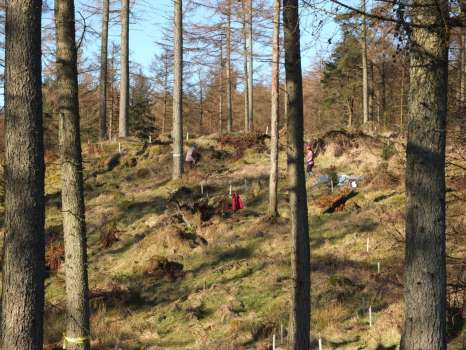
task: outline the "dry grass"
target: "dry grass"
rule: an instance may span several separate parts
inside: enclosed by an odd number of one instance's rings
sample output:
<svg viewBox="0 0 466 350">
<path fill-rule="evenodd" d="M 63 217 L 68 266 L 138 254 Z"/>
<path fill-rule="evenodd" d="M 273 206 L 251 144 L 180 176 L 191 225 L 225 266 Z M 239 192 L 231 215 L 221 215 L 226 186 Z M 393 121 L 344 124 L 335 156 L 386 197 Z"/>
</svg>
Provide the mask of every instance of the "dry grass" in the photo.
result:
<svg viewBox="0 0 466 350">
<path fill-rule="evenodd" d="M 312 323 L 315 331 L 319 333 L 326 332 L 331 332 L 339 329 L 341 324 L 350 316 L 350 310 L 345 307 L 343 303 L 335 301 L 328 304 L 320 305 L 312 309 Z"/>
<path fill-rule="evenodd" d="M 100 230 L 100 244 L 104 249 L 109 248 L 114 244 L 119 241 L 120 241 L 119 236 L 120 232 L 117 228 L 117 226 L 116 222 L 109 222 L 102 226 Z"/>
<path fill-rule="evenodd" d="M 387 169 L 386 163 L 382 163 L 374 172 L 372 176 L 368 179 L 368 183 L 371 187 L 374 190 L 395 189 L 401 184 L 400 177 L 391 171 Z"/>
<path fill-rule="evenodd" d="M 234 160 L 234 140 L 226 141 L 222 147 L 214 138 L 204 137 L 196 140 L 205 156 L 195 171 L 180 181 L 171 181 L 170 145 L 158 144 L 143 148 L 140 143 L 131 140 L 123 143 L 122 165 L 137 157 L 134 167 L 118 166 L 89 180 L 89 191 L 86 195 L 90 267 L 89 273 L 92 299 L 92 349 L 258 349 L 270 347 L 272 333 L 278 334 L 281 323 L 287 329 L 290 285 L 289 262 L 289 222 L 285 217 L 273 222 L 266 219 L 268 157 L 260 148 L 243 149 L 241 158 Z M 358 196 L 352 199 L 361 209 L 352 211 L 343 207 L 337 212 L 318 216 L 319 205 L 332 201 L 326 190 L 310 192 L 310 213 L 312 256 L 312 328 L 322 333 L 325 348 L 343 349 L 392 347 L 399 341 L 399 326 L 402 321 L 402 242 L 397 242 L 392 235 L 395 229 L 402 233 L 404 197 L 398 185 L 396 190 L 389 188 L 395 183 L 381 179 L 379 183 L 360 186 Z M 333 167 L 338 173 L 359 174 L 375 170 L 382 161 L 381 142 L 363 137 L 359 140 L 355 137 L 335 143 L 345 151 L 336 159 L 331 141 L 317 159 L 316 170 Z M 181 213 L 168 204 L 171 195 L 184 186 L 190 190 L 180 194 L 182 202 L 189 202 L 191 194 L 197 202 L 202 179 L 209 194 L 205 207 L 182 208 Z M 230 181 L 234 189 L 247 199 L 246 210 L 231 214 L 223 207 L 229 205 L 228 190 Z M 53 319 L 57 314 L 47 310 L 47 338 L 51 344 L 60 340 L 62 331 L 60 324 Z M 105 145 L 102 155 L 94 154 L 95 162 L 86 164 L 86 174 L 105 167 L 105 161 L 115 150 L 115 145 Z M 59 301 L 64 299 L 63 285 L 58 276 L 52 276 L 48 284 L 48 295 Z M 369 331 L 367 324 L 366 305 L 369 301 L 374 303 L 374 327 Z M 287 213 L 286 183 L 280 182 L 280 212 Z M 59 211 L 49 209 L 48 223 L 59 220 Z M 465 246 L 455 235 L 456 244 L 448 250 L 458 256 L 457 246 Z M 111 244 L 103 244 L 102 232 L 109 233 Z M 367 237 L 371 237 L 371 252 L 367 255 L 365 247 Z M 382 274 L 376 274 L 376 261 L 382 262 Z M 48 172 L 48 180 L 56 178 L 58 169 Z M 280 154 L 281 168 L 285 169 L 285 155 Z M 396 174 L 391 165 L 385 168 Z"/>
</svg>

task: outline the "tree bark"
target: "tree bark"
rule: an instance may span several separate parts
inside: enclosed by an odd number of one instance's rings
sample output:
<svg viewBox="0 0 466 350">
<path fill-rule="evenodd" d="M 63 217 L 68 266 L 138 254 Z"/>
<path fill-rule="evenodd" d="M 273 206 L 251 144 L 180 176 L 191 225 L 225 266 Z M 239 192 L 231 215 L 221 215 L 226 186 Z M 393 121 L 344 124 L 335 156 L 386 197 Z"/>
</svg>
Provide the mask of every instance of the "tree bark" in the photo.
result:
<svg viewBox="0 0 466 350">
<path fill-rule="evenodd" d="M 1 328 L 1 349 L 42 350 L 43 344 L 44 270 L 44 171 L 41 80 L 41 18 L 42 2 L 38 0 L 11 0 L 6 2 L 6 31 L 5 112 L 5 231 L 3 253 Z"/>
<path fill-rule="evenodd" d="M 362 59 L 363 81 L 363 124 L 367 123 L 369 119 L 369 105 L 368 100 L 369 102 L 368 91 L 368 79 L 367 56 L 367 26 L 366 17 L 363 13 L 362 18 L 362 31 L 361 35 L 362 49 Z M 366 11 L 366 0 L 361 0 L 361 10 L 364 14 Z"/>
<path fill-rule="evenodd" d="M 353 125 L 353 100 L 350 98 L 349 97 L 346 101 L 347 108 L 348 114 L 348 128 L 350 128 L 351 129 Z"/>
<path fill-rule="evenodd" d="M 368 82 L 368 120 L 373 121 L 374 119 L 374 92 L 375 88 L 374 79 L 374 67 L 373 62 L 369 60 L 368 63 L 369 70 L 368 75 L 369 73 Z"/>
<path fill-rule="evenodd" d="M 402 61 L 401 70 L 401 81 L 400 100 L 400 130 L 403 131 L 404 129 L 404 109 L 405 81 L 405 75 L 404 60 Z"/>
<path fill-rule="evenodd" d="M 129 0 L 121 0 L 121 52 L 120 75 L 121 75 L 120 82 L 120 99 L 119 122 L 119 137 L 124 138 L 128 136 L 128 120 L 129 98 Z"/>
<path fill-rule="evenodd" d="M 249 78 L 248 69 L 248 58 L 247 35 L 247 29 L 246 10 L 245 1 L 247 0 L 242 0 L 242 13 L 243 19 L 242 23 L 243 35 L 243 48 L 244 66 L 243 71 L 244 69 L 244 83 L 245 87 L 244 94 L 244 128 L 245 132 L 249 132 L 249 85 L 248 76 Z"/>
<path fill-rule="evenodd" d="M 163 104 L 163 111 L 162 130 L 162 134 L 165 133 L 166 126 L 167 114 L 168 85 L 168 53 L 164 53 L 164 83 Z"/>
<path fill-rule="evenodd" d="M 457 99 L 458 103 L 458 111 L 460 116 L 464 114 L 465 90 L 465 69 L 466 71 L 465 62 L 465 50 L 466 32 L 466 28 L 460 28 L 459 39 L 459 44 L 458 67 L 458 95 Z"/>
<path fill-rule="evenodd" d="M 202 135 L 203 131 L 204 108 L 204 97 L 203 84 L 201 76 L 201 72 L 199 70 L 199 92 L 200 96 L 199 103 L 199 134 Z"/>
<path fill-rule="evenodd" d="M 289 199 L 291 219 L 291 261 L 292 273 L 290 329 L 289 333 L 290 349 L 296 350 L 309 349 L 310 343 L 310 252 L 308 218 L 307 199 L 304 170 L 303 113 L 302 73 L 301 68 L 300 45 L 299 12 L 298 0 L 285 0 L 283 5 L 286 84 L 286 90 L 288 95 L 287 126 L 287 157 L 289 190 Z"/>
<path fill-rule="evenodd" d="M 231 69 L 231 11 L 231 0 L 228 0 L 227 15 L 227 20 L 226 43 L 226 50 L 227 58 L 226 63 L 227 93 L 227 132 L 230 133 L 232 132 L 233 123 L 232 100 L 232 92 Z"/>
<path fill-rule="evenodd" d="M 269 186 L 269 215 L 275 218 L 278 214 L 278 188 L 279 168 L 278 164 L 279 156 L 279 87 L 279 67 L 280 53 L 279 42 L 280 20 L 280 0 L 274 0 L 274 24 L 272 44 L 272 77 L 271 108 L 271 156 L 271 164 Z"/>
<path fill-rule="evenodd" d="M 249 0 L 249 23 L 248 30 L 249 48 L 248 53 L 249 57 L 248 62 L 249 65 L 248 70 L 248 130 L 250 131 L 254 130 L 254 119 L 253 112 L 254 114 L 253 103 L 253 0 Z"/>
<path fill-rule="evenodd" d="M 386 89 L 386 79 L 385 58 L 383 58 L 381 64 L 381 89 L 380 93 L 381 97 L 381 101 L 380 104 L 383 121 L 383 126 L 386 127 L 386 102 L 387 98 Z"/>
<path fill-rule="evenodd" d="M 113 125 L 115 109 L 115 86 L 114 88 L 116 77 L 115 78 L 116 71 L 115 66 L 116 48 L 114 43 L 113 42 L 112 49 L 112 54 L 110 62 L 111 72 L 112 75 L 110 83 L 110 92 L 111 96 L 110 109 L 110 117 L 108 123 L 108 139 L 111 141 L 113 137 Z"/>
<path fill-rule="evenodd" d="M 80 135 L 77 70 L 77 53 L 75 41 L 75 27 L 74 0 L 55 0 L 56 45 L 57 49 L 56 56 L 57 80 L 59 95 L 59 126 L 61 162 L 63 224 L 65 256 L 66 312 L 67 312 L 65 342 L 68 350 L 90 349 L 89 310 L 86 233 L 83 188 L 82 161 Z"/>
<path fill-rule="evenodd" d="M 223 42 L 221 39 L 220 44 L 220 86 L 219 107 L 219 113 L 218 128 L 219 128 L 218 132 L 220 136 L 223 134 L 223 109 L 224 87 L 224 67 L 223 46 Z"/>
<path fill-rule="evenodd" d="M 182 12 L 182 0 L 174 0 L 174 50 L 174 75 L 173 98 L 173 129 L 172 133 L 173 141 L 173 179 L 178 179 L 182 177 L 183 171 L 183 114 L 182 98 L 183 82 L 183 35 Z"/>
<path fill-rule="evenodd" d="M 100 67 L 99 99 L 100 104 L 99 109 L 99 116 L 100 126 L 99 135 L 101 140 L 107 139 L 107 74 L 108 40 L 109 11 L 109 0 L 102 0 L 102 25 L 101 44 Z"/>
<path fill-rule="evenodd" d="M 448 41 L 444 21 L 448 16 L 448 0 L 415 0 L 412 5 L 412 19 L 413 25 L 410 47 L 410 76 L 406 179 L 406 190 L 407 196 L 406 213 L 405 302 L 405 319 L 403 343 L 403 350 L 446 350 L 446 278 L 445 245 L 445 152 L 448 76 Z"/>
</svg>

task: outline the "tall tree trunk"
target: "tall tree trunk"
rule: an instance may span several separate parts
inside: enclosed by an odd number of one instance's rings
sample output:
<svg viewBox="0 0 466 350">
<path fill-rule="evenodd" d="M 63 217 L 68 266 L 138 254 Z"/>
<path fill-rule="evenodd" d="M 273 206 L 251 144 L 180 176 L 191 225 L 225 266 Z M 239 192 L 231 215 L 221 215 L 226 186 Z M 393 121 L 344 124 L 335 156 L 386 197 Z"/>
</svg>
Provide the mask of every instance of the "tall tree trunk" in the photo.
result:
<svg viewBox="0 0 466 350">
<path fill-rule="evenodd" d="M 274 0 L 274 24 L 272 46 L 272 72 L 271 115 L 271 140 L 270 144 L 271 150 L 271 163 L 269 187 L 269 214 L 272 218 L 278 215 L 278 200 L 277 196 L 278 192 L 278 186 L 279 168 L 278 164 L 279 156 L 279 87 L 279 67 L 280 53 L 279 42 L 280 20 L 280 0 Z"/>
<path fill-rule="evenodd" d="M 204 97 L 203 86 L 201 77 L 201 73 L 199 70 L 199 92 L 200 96 L 199 103 L 199 133 L 200 135 L 203 133 L 203 129 L 204 109 Z"/>
<path fill-rule="evenodd" d="M 310 254 L 307 199 L 304 170 L 303 113 L 303 102 L 299 18 L 298 0 L 285 0 L 283 4 L 286 87 L 288 98 L 287 135 L 287 157 L 289 190 L 289 200 L 291 219 L 291 262 L 292 272 L 290 329 L 289 333 L 290 349 L 296 350 L 309 349 L 310 343 Z"/>
<path fill-rule="evenodd" d="M 163 87 L 163 109 L 162 114 L 163 112 L 162 121 L 162 134 L 166 133 L 165 132 L 167 121 L 167 113 L 168 93 L 168 55 L 166 52 L 163 57 L 164 62 L 164 66 Z"/>
<path fill-rule="evenodd" d="M 227 132 L 230 133 L 232 132 L 233 118 L 232 113 L 232 92 L 231 69 L 231 11 L 231 0 L 228 0 L 227 15 L 227 21 L 226 44 L 226 50 L 227 58 L 226 62 L 227 88 Z"/>
<path fill-rule="evenodd" d="M 99 109 L 99 113 L 100 129 L 99 131 L 100 139 L 103 140 L 107 138 L 107 64 L 108 36 L 109 14 L 109 0 L 102 0 L 102 24 L 101 43 L 100 66 L 99 100 L 100 104 Z"/>
<path fill-rule="evenodd" d="M 108 139 L 111 141 L 113 138 L 113 125 L 115 110 L 115 86 L 116 74 L 115 63 L 116 51 L 116 47 L 114 43 L 112 43 L 112 55 L 110 61 L 110 65 L 112 74 L 110 82 L 111 103 L 110 110 L 110 117 L 108 123 Z"/>
<path fill-rule="evenodd" d="M 362 31 L 361 35 L 362 49 L 362 58 L 363 80 L 363 123 L 365 124 L 369 121 L 368 86 L 368 80 L 367 57 L 367 23 L 365 14 L 366 10 L 366 0 L 361 0 L 361 11 L 363 12 L 362 19 Z"/>
<path fill-rule="evenodd" d="M 245 132 L 249 132 L 249 85 L 248 76 L 249 78 L 248 69 L 248 58 L 247 35 L 247 28 L 246 9 L 245 0 L 242 0 L 242 16 L 243 44 L 243 50 L 244 66 L 243 68 L 244 74 L 244 128 Z"/>
<path fill-rule="evenodd" d="M 173 141 L 173 179 L 178 179 L 182 177 L 183 171 L 183 114 L 183 103 L 182 98 L 183 82 L 183 36 L 182 13 L 182 0 L 174 0 L 174 42 L 174 75 L 173 98 L 173 129 L 172 133 Z"/>
<path fill-rule="evenodd" d="M 41 79 L 41 18 L 42 2 L 38 0 L 8 0 L 6 4 L 6 15 L 5 128 L 5 229 L 2 272 L 1 349 L 42 350 L 43 344 L 44 270 L 44 174 Z"/>
<path fill-rule="evenodd" d="M 165 133 L 167 116 L 167 106 L 168 100 L 167 102 L 168 96 L 168 55 L 169 54 L 165 53 L 164 58 L 164 83 L 163 104 L 163 111 L 162 130 L 162 134 Z"/>
<path fill-rule="evenodd" d="M 59 94 L 59 126 L 61 162 L 63 226 L 64 238 L 65 261 L 66 307 L 66 326 L 65 343 L 68 350 L 90 349 L 89 310 L 87 262 L 87 253 L 83 188 L 82 163 L 80 135 L 77 72 L 77 53 L 75 41 L 75 27 L 74 0 L 55 0 L 55 4 L 57 81 Z"/>
<path fill-rule="evenodd" d="M 119 137 L 124 138 L 128 136 L 128 120 L 129 98 L 129 0 L 121 0 L 121 52 L 120 75 L 121 75 L 120 82 L 120 99 L 119 122 Z"/>
<path fill-rule="evenodd" d="M 348 115 L 348 124 L 347 122 L 348 128 L 350 128 L 351 129 L 353 125 L 353 100 L 350 98 L 348 98 L 346 102 Z"/>
<path fill-rule="evenodd" d="M 218 132 L 220 136 L 222 135 L 223 131 L 223 109 L 224 87 L 224 67 L 223 46 L 223 42 L 221 39 L 220 44 L 220 86 L 219 107 L 219 121 L 218 128 L 219 128 Z"/>
<path fill-rule="evenodd" d="M 412 5 L 412 31 L 410 47 L 410 71 L 409 116 L 407 148 L 406 185 L 407 199 L 406 210 L 405 305 L 405 324 L 402 348 L 406 350 L 446 350 L 446 273 L 445 250 L 445 149 L 448 81 L 448 45 L 447 34 L 444 22 L 448 15 L 448 0 L 415 0 Z"/>
<path fill-rule="evenodd" d="M 249 48 L 248 53 L 249 57 L 248 62 L 249 65 L 248 70 L 248 130 L 250 131 L 254 130 L 254 119 L 253 112 L 254 114 L 253 97 L 253 0 L 249 0 L 249 23 L 248 30 Z"/>
<path fill-rule="evenodd" d="M 401 81 L 400 100 L 400 130 L 403 131 L 404 129 L 404 109 L 405 81 L 405 73 L 404 60 L 402 61 L 401 70 Z"/>
<path fill-rule="evenodd" d="M 465 62 L 465 50 L 466 32 L 466 28 L 460 28 L 459 39 L 459 44 L 458 67 L 458 95 L 457 99 L 458 103 L 458 111 L 460 116 L 463 115 L 464 110 L 465 94 L 465 69 L 466 71 Z"/>
<path fill-rule="evenodd" d="M 381 97 L 381 102 L 380 104 L 382 117 L 383 119 L 383 125 L 385 128 L 386 124 L 386 78 L 385 59 L 382 59 L 381 74 L 381 93 L 380 91 Z"/>
<path fill-rule="evenodd" d="M 374 92 L 375 88 L 374 79 L 374 75 L 373 62 L 369 60 L 368 65 L 369 65 L 369 69 L 368 94 L 369 94 L 368 99 L 368 119 L 371 121 L 375 120 L 374 119 Z"/>
<path fill-rule="evenodd" d="M 218 127 L 218 132 L 221 137 L 223 133 L 223 90 L 220 94 L 219 99 L 219 108 Z"/>
</svg>

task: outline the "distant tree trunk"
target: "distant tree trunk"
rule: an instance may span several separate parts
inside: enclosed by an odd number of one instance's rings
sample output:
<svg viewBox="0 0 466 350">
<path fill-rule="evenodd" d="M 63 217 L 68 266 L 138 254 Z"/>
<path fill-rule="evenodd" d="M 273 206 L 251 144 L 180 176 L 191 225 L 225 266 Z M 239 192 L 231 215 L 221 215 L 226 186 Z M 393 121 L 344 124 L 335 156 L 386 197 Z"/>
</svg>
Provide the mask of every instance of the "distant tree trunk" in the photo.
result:
<svg viewBox="0 0 466 350">
<path fill-rule="evenodd" d="M 219 97 L 219 109 L 218 128 L 218 132 L 220 136 L 223 134 L 223 91 L 222 91 Z"/>
<path fill-rule="evenodd" d="M 348 124 L 347 122 L 348 128 L 352 128 L 353 126 L 353 101 L 351 98 L 347 98 L 346 103 L 347 107 L 348 119 Z"/>
<path fill-rule="evenodd" d="M 1 337 L 0 349 L 42 350 L 43 344 L 44 272 L 44 175 L 41 76 L 41 21 L 42 1 L 10 0 L 6 2 L 5 89 L 5 230 L 3 250 L 2 280 Z"/>
<path fill-rule="evenodd" d="M 109 0 L 102 0 L 102 26 L 101 43 L 100 66 L 99 100 L 100 100 L 99 112 L 100 128 L 100 139 L 103 140 L 107 138 L 107 64 L 108 36 L 109 14 Z"/>
<path fill-rule="evenodd" d="M 110 62 L 110 64 L 112 75 L 110 83 L 110 88 L 111 98 L 110 105 L 111 103 L 110 110 L 110 117 L 108 123 L 108 139 L 111 141 L 113 137 L 113 125 L 115 110 L 115 88 L 114 86 L 116 78 L 115 76 L 116 74 L 115 64 L 116 50 L 115 44 L 113 42 L 112 47 L 112 54 Z"/>
<path fill-rule="evenodd" d="M 120 99 L 119 122 L 119 137 L 124 138 L 128 136 L 128 125 L 129 91 L 129 0 L 121 0 L 121 52 L 120 75 L 121 75 L 120 82 Z"/>
<path fill-rule="evenodd" d="M 167 103 L 168 95 L 167 97 L 168 87 L 168 55 L 169 54 L 165 53 L 164 58 L 164 83 L 163 104 L 163 111 L 162 130 L 162 134 L 165 133 L 167 116 Z"/>
<path fill-rule="evenodd" d="M 173 179 L 178 179 L 182 177 L 183 171 L 183 103 L 182 99 L 183 89 L 183 36 L 182 9 L 182 0 L 174 0 L 174 18 L 175 22 L 174 29 L 174 75 L 173 98 L 173 129 L 172 133 L 173 141 Z"/>
<path fill-rule="evenodd" d="M 248 65 L 249 63 L 248 72 L 248 130 L 250 131 L 254 130 L 254 119 L 253 112 L 254 114 L 253 97 L 253 0 L 249 0 L 249 24 L 248 28 L 249 46 L 248 54 L 249 56 Z"/>
<path fill-rule="evenodd" d="M 56 45 L 57 79 L 59 98 L 59 133 L 61 157 L 62 199 L 63 225 L 65 254 L 66 314 L 67 312 L 65 342 L 68 350 L 90 349 L 90 335 L 87 262 L 87 253 L 83 189 L 82 162 L 80 134 L 77 70 L 77 53 L 75 41 L 75 27 L 74 0 L 55 0 Z"/>
<path fill-rule="evenodd" d="M 242 0 L 242 13 L 243 19 L 242 23 L 243 37 L 243 46 L 244 66 L 243 70 L 244 70 L 244 111 L 244 128 L 245 132 L 249 132 L 249 84 L 248 77 L 249 79 L 248 68 L 248 58 L 247 35 L 247 25 L 245 0 Z"/>
<path fill-rule="evenodd" d="M 199 72 L 199 92 L 200 96 L 199 103 L 199 134 L 201 135 L 203 132 L 203 128 L 204 110 L 204 96 L 203 87 L 200 70 Z"/>
<path fill-rule="evenodd" d="M 231 69 L 231 0 L 228 0 L 227 17 L 227 21 L 226 44 L 226 50 L 227 58 L 226 62 L 227 68 L 226 66 L 227 84 L 227 132 L 230 133 L 232 132 L 233 119 L 232 114 L 232 92 Z"/>
<path fill-rule="evenodd" d="M 272 72 L 271 115 L 271 140 L 270 144 L 271 150 L 271 163 L 269 187 L 269 214 L 272 218 L 278 215 L 278 200 L 277 196 L 278 192 L 278 186 L 279 168 L 278 164 L 279 152 L 279 83 L 279 67 L 280 53 L 279 42 L 280 20 L 280 0 L 274 0 L 274 24 L 272 46 Z"/>
<path fill-rule="evenodd" d="M 410 66 L 409 117 L 407 147 L 406 182 L 407 201 L 406 206 L 405 309 L 405 323 L 402 350 L 446 350 L 446 279 L 445 242 L 445 149 L 448 81 L 448 44 L 446 28 L 444 22 L 448 15 L 448 0 L 415 0 L 412 5 L 412 30 L 410 48 Z"/>
<path fill-rule="evenodd" d="M 404 129 L 404 105 L 405 85 L 405 75 L 404 60 L 402 61 L 401 70 L 401 81 L 400 100 L 400 130 L 403 131 Z"/>
<path fill-rule="evenodd" d="M 466 29 L 460 27 L 459 39 L 459 45 L 458 68 L 458 96 L 457 98 L 459 115 L 463 115 L 464 110 L 465 94 L 465 69 L 466 71 L 465 62 L 465 49 L 466 33 Z"/>
<path fill-rule="evenodd" d="M 288 94 L 286 90 L 286 80 L 285 82 L 284 91 L 285 89 L 284 98 L 284 113 L 285 125 L 287 125 L 288 115 Z M 280 0 L 282 1 L 284 0 Z"/>
<path fill-rule="evenodd" d="M 370 121 L 373 121 L 374 115 L 374 75 L 373 62 L 369 61 L 369 76 L 370 78 L 368 82 L 369 95 L 368 98 L 369 98 L 368 105 L 369 110 L 368 113 L 368 117 Z"/>
<path fill-rule="evenodd" d="M 383 59 L 381 65 L 382 63 L 381 70 L 381 89 L 380 93 L 381 97 L 380 107 L 383 120 L 383 125 L 385 128 L 386 124 L 386 80 L 385 63 L 385 59 Z"/>
<path fill-rule="evenodd" d="M 309 349 L 310 343 L 310 255 L 307 198 L 304 169 L 303 112 L 302 73 L 301 68 L 300 45 L 299 13 L 298 0 L 284 0 L 283 4 L 285 60 L 286 82 L 286 89 L 288 96 L 287 136 L 287 157 L 289 190 L 289 200 L 291 219 L 291 234 L 292 240 L 291 253 L 292 278 L 291 295 L 290 328 L 289 333 L 290 349 L 297 350 Z"/>
<path fill-rule="evenodd" d="M 367 57 L 367 26 L 366 17 L 363 13 L 362 18 L 362 31 L 361 35 L 362 47 L 362 58 L 363 80 L 363 123 L 365 124 L 369 121 L 368 94 L 368 80 Z M 366 10 L 366 0 L 361 0 L 361 10 L 364 14 Z"/>
<path fill-rule="evenodd" d="M 224 68 L 223 47 L 223 42 L 221 39 L 220 44 L 220 86 L 219 107 L 219 125 L 218 123 L 219 131 L 219 135 L 222 135 L 223 131 L 223 109 L 224 87 Z"/>
</svg>

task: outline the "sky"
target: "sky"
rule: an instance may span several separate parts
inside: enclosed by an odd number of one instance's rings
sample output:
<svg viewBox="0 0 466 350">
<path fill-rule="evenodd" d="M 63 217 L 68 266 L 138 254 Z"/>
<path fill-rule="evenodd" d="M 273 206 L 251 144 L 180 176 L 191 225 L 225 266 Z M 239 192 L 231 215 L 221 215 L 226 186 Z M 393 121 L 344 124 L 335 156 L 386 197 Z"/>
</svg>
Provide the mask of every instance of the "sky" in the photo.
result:
<svg viewBox="0 0 466 350">
<path fill-rule="evenodd" d="M 164 40 L 164 28 L 169 27 L 173 10 L 173 0 L 135 0 L 132 6 L 132 17 L 130 27 L 130 60 L 134 63 L 141 65 L 144 72 L 150 75 L 150 66 L 155 54 L 160 52 L 160 48 L 156 43 Z M 303 70 L 309 70 L 313 64 L 327 57 L 331 51 L 332 46 L 339 34 L 338 28 L 334 21 L 321 13 L 314 15 L 312 9 L 301 7 L 301 39 Z M 89 35 L 85 46 L 92 57 L 98 57 L 100 49 L 99 37 L 95 35 Z M 184 22 L 200 22 L 204 23 L 209 20 L 210 11 L 203 9 L 187 15 Z M 260 81 L 269 78 L 267 62 L 262 63 L 258 61 L 256 65 L 257 73 L 255 79 Z M 116 23 L 111 26 L 109 40 L 119 43 L 120 31 L 120 24 Z M 93 16 L 88 20 L 97 33 L 100 32 L 100 14 Z M 269 45 L 265 46 L 259 44 L 254 47 L 258 54 L 268 55 L 271 49 Z M 323 19 L 323 26 L 316 31 L 316 25 Z M 117 19 L 118 13 L 112 15 Z"/>
<path fill-rule="evenodd" d="M 150 67 L 155 55 L 161 53 L 161 47 L 155 43 L 166 40 L 164 29 L 170 26 L 173 9 L 173 0 L 130 0 L 132 16 L 130 26 L 130 60 L 133 65 L 139 65 L 144 73 L 150 76 Z M 338 40 L 339 30 L 331 15 L 324 13 L 336 9 L 326 0 L 312 0 L 322 11 L 317 12 L 312 9 L 301 6 L 300 12 L 302 61 L 303 71 L 309 71 L 315 64 L 328 57 L 334 45 Z M 77 39 L 81 36 L 82 24 L 82 18 L 85 18 L 88 31 L 85 37 L 84 50 L 86 56 L 91 60 L 96 62 L 100 54 L 101 14 L 86 8 L 84 4 L 100 7 L 101 0 L 76 0 Z M 112 41 L 119 45 L 120 39 L 119 12 L 118 14 L 120 0 L 110 0 L 113 20 L 109 32 L 109 53 Z M 255 83 L 260 82 L 268 83 L 270 76 L 270 64 L 256 59 L 254 73 Z M 206 23 L 213 19 L 212 14 L 202 8 L 185 17 L 185 22 Z M 43 1 L 50 10 L 43 13 L 43 24 L 44 32 L 53 30 L 53 0 Z M 263 45 L 255 43 L 255 53 L 269 58 L 271 54 L 271 45 Z M 53 43 L 49 43 L 47 48 L 43 48 L 43 52 L 54 52 Z M 44 58 L 44 64 L 53 64 L 52 56 L 48 54 L 48 58 Z M 355 5 L 358 1 L 352 0 L 345 0 L 346 3 Z M 194 0 L 201 3 L 214 2 L 214 0 Z M 0 105 L 3 105 L 3 94 L 0 94 Z M 265 1 L 271 4 L 273 0 L 255 0 L 259 1 Z M 184 0 L 185 5 L 193 0 Z M 237 66 L 241 72 L 242 63 Z M 237 61 L 242 60 L 239 55 Z M 372 2 L 377 0 L 368 0 Z"/>
</svg>

